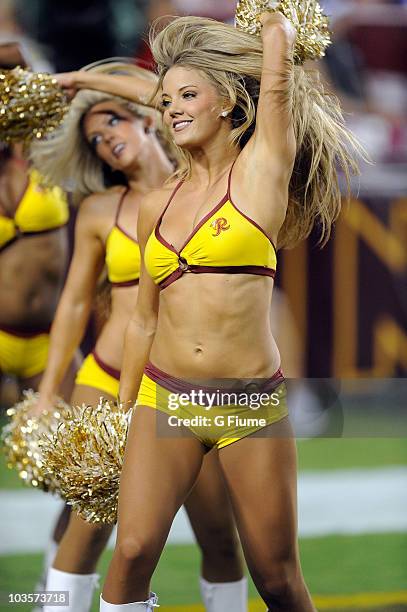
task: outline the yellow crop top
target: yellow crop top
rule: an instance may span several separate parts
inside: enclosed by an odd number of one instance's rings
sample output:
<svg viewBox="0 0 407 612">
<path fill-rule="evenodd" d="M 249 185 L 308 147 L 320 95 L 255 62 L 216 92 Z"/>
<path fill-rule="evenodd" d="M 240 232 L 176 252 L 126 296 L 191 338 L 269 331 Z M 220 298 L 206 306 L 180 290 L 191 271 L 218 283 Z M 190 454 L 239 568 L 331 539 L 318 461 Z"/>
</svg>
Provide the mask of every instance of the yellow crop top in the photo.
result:
<svg viewBox="0 0 407 612">
<path fill-rule="evenodd" d="M 39 234 L 55 230 L 64 225 L 68 222 L 69 215 L 68 204 L 64 192 L 58 187 L 45 187 L 41 185 L 41 178 L 39 174 L 36 170 L 30 170 L 28 178 L 27 186 L 17 207 L 14 217 L 8 217 L 4 215 L 0 215 L 0 249 L 4 248 L 22 236 L 28 235 Z"/>
<path fill-rule="evenodd" d="M 65 225 L 69 218 L 69 211 L 66 197 L 62 190 L 58 187 L 54 187 L 50 188 L 42 186 L 40 174 L 35 170 L 30 170 L 28 178 L 27 185 L 21 198 L 13 218 L 4 215 L 0 215 L 0 249 L 4 248 L 20 237 L 26 235 L 30 235 L 52 231 Z"/>
<path fill-rule="evenodd" d="M 105 258 L 109 280 L 114 287 L 127 287 L 137 284 L 140 276 L 141 258 L 138 242 L 119 225 L 119 217 L 123 202 L 129 190 L 128 189 L 123 192 L 118 206 L 115 220 L 115 224 L 108 236 L 106 243 L 106 254 Z"/>
<path fill-rule="evenodd" d="M 163 289 L 188 272 L 196 274 L 205 273 L 250 274 L 274 277 L 277 263 L 276 250 L 271 240 L 257 223 L 244 214 L 233 204 L 230 193 L 232 169 L 229 175 L 227 194 L 200 222 L 188 237 L 179 252 L 161 236 L 160 226 L 165 213 L 182 184 L 178 184 L 147 242 L 145 252 L 145 262 L 146 268 L 155 283 Z"/>
</svg>

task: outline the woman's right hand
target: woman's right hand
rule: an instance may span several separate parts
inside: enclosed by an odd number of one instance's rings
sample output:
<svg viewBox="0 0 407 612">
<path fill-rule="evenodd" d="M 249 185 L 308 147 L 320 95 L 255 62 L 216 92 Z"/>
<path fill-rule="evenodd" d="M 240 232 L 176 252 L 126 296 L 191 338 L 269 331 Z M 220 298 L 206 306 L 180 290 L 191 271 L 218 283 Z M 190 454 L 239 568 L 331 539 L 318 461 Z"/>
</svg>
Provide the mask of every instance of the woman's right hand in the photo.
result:
<svg viewBox="0 0 407 612">
<path fill-rule="evenodd" d="M 45 411 L 51 411 L 54 409 L 55 403 L 54 399 L 51 397 L 40 393 L 37 402 L 30 407 L 29 412 L 30 416 L 36 418 L 40 417 Z"/>
<path fill-rule="evenodd" d="M 78 71 L 71 71 L 73 72 L 59 73 L 52 75 L 57 81 L 60 86 L 65 92 L 67 96 L 71 99 L 75 96 L 78 90 Z"/>
</svg>

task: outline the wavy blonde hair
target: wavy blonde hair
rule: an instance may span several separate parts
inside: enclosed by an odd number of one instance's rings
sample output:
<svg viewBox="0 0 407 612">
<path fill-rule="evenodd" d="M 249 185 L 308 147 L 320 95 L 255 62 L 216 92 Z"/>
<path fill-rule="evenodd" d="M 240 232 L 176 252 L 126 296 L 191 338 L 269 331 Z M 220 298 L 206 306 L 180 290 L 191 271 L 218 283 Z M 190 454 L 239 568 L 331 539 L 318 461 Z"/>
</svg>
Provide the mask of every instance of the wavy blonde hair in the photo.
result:
<svg viewBox="0 0 407 612">
<path fill-rule="evenodd" d="M 278 247 L 292 247 L 310 235 L 314 225 L 319 225 L 321 231 L 320 242 L 323 246 L 329 238 L 332 226 L 340 213 L 342 200 L 338 179 L 338 166 L 343 170 L 349 190 L 351 175 L 359 172 L 353 150 L 362 153 L 362 149 L 345 125 L 339 102 L 336 96 L 326 92 L 315 71 L 309 71 L 288 61 L 286 71 L 281 75 L 281 89 L 277 92 L 282 102 L 291 105 L 297 146 L 295 163 L 289 187 L 289 202 L 286 218 L 278 238 Z M 261 39 L 214 20 L 195 17 L 182 17 L 174 20 L 157 34 L 157 26 L 153 27 L 150 40 L 159 75 L 158 91 L 168 70 L 176 65 L 201 71 L 216 87 L 221 97 L 232 106 L 230 144 L 243 148 L 254 132 L 263 63 L 263 48 Z M 190 178 L 192 157 L 184 150 L 180 153 L 182 161 L 177 172 L 178 178 Z"/>
<path fill-rule="evenodd" d="M 32 143 L 30 157 L 33 164 L 47 181 L 60 186 L 72 193 L 74 202 L 78 203 L 85 197 L 93 193 L 103 191 L 115 184 L 126 184 L 126 178 L 119 172 L 114 172 L 94 152 L 85 138 L 82 127 L 83 118 L 90 109 L 97 104 L 107 101 L 115 102 L 132 113 L 137 118 L 149 117 L 152 121 L 157 133 L 157 137 L 170 159 L 176 160 L 176 150 L 162 121 L 162 115 L 157 109 L 145 104 L 132 102 L 124 98 L 100 91 L 83 89 L 77 93 L 61 126 L 53 132 L 44 140 Z M 156 75 L 136 66 L 130 66 L 117 63 L 108 63 L 92 67 L 91 71 L 127 74 L 138 74 L 151 79 L 155 84 L 158 80 Z"/>
</svg>

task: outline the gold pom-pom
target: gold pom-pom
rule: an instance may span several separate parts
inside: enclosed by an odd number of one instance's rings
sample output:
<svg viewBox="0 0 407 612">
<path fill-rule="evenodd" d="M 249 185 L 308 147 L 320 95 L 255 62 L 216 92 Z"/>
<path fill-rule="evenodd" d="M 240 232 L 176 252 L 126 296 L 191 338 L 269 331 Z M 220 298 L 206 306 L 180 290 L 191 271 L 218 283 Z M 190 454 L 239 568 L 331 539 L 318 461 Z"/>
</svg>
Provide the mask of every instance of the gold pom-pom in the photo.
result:
<svg viewBox="0 0 407 612">
<path fill-rule="evenodd" d="M 61 424 L 55 434 L 42 443 L 42 449 L 47 467 L 55 476 L 60 493 L 79 515 L 89 522 L 111 524 L 116 522 L 120 474 L 122 469 L 124 452 L 131 415 L 131 411 L 125 412 L 123 408 L 101 398 L 97 407 L 85 406 L 72 408 L 71 418 Z"/>
<path fill-rule="evenodd" d="M 37 403 L 39 395 L 30 390 L 24 392 L 24 399 L 13 407 L 7 410 L 7 414 L 12 420 L 3 428 L 2 435 L 3 447 L 8 467 L 17 470 L 19 476 L 25 483 L 43 491 L 58 492 L 58 484 L 44 463 L 41 445 L 41 440 L 44 434 L 48 436 L 55 434 L 61 421 L 67 417 L 68 405 L 58 399 L 54 410 L 44 412 L 38 417 L 31 417 L 30 412 L 33 406 Z"/>
<path fill-rule="evenodd" d="M 11 70 L 4 70 L 0 72 L 0 140 L 4 142 L 22 142 L 29 141 L 35 138 L 39 139 L 59 126 L 68 108 L 68 100 L 55 78 L 46 73 L 33 73 L 18 67 Z"/>
<path fill-rule="evenodd" d="M 294 53 L 294 64 L 302 64 L 307 60 L 313 60 L 323 57 L 326 49 L 331 43 L 328 18 L 323 13 L 319 3 L 315 0 L 239 0 L 236 11 L 235 24 L 237 28 L 254 35 L 260 35 L 261 27 L 259 16 L 266 11 L 282 13 L 295 27 L 297 35 Z"/>
</svg>

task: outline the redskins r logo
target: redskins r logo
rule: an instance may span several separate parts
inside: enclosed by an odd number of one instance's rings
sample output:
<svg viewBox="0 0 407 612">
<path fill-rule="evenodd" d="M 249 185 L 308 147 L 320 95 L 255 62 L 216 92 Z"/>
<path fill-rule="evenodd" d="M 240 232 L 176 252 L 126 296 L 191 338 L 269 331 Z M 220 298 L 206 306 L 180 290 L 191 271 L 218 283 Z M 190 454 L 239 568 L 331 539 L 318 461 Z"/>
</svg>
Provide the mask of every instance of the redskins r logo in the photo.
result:
<svg viewBox="0 0 407 612">
<path fill-rule="evenodd" d="M 210 224 L 213 229 L 217 232 L 212 235 L 215 237 L 219 236 L 222 231 L 226 231 L 231 227 L 228 223 L 227 219 L 222 217 L 215 220 Z"/>
</svg>

